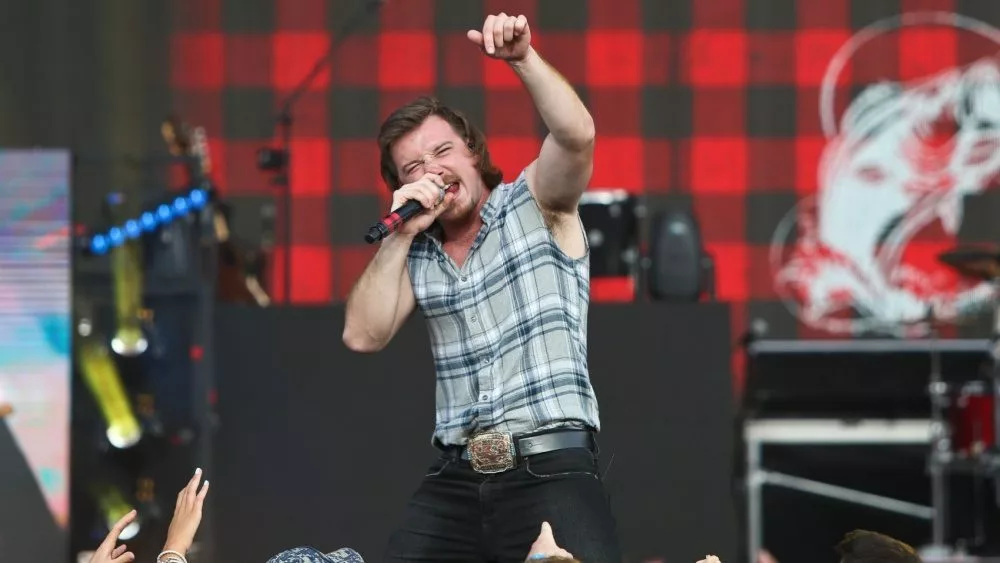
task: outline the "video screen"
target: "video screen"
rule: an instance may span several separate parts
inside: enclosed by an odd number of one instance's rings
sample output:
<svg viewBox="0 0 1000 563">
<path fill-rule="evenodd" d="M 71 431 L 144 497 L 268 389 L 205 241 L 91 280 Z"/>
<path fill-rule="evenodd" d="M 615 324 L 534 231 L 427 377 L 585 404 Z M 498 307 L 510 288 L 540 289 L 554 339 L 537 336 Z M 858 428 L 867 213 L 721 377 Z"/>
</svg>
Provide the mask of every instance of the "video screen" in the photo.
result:
<svg viewBox="0 0 1000 563">
<path fill-rule="evenodd" d="M 0 514 L 0 555 L 8 555 L 24 534 L 38 538 L 38 530 L 17 530 L 29 513 L 50 514 L 52 528 L 66 530 L 69 511 L 70 393 L 71 375 L 70 338 L 71 323 L 70 154 L 63 150 L 0 150 L 0 504 L 18 509 L 9 519 Z"/>
</svg>

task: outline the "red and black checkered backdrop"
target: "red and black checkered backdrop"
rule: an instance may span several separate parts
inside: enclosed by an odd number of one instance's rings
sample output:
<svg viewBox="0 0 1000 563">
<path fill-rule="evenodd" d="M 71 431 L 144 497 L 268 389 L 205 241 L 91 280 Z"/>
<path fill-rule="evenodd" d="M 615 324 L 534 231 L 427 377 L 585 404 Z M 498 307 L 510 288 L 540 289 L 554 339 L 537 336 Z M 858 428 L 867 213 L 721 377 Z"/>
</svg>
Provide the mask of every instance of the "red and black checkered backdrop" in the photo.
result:
<svg viewBox="0 0 1000 563">
<path fill-rule="evenodd" d="M 987 71 L 969 79 L 969 64 L 999 52 L 1000 1 L 961 0 L 390 0 L 343 42 L 295 110 L 292 177 L 291 304 L 329 303 L 343 300 L 373 251 L 360 237 L 389 202 L 379 176 L 374 138 L 380 121 L 395 105 L 430 92 L 464 110 L 485 130 L 493 154 L 510 180 L 535 156 L 545 131 L 527 95 L 505 63 L 487 59 L 464 36 L 490 13 L 526 14 L 537 50 L 577 88 L 596 119 L 598 134 L 592 189 L 622 188 L 641 196 L 651 210 L 668 205 L 689 206 L 698 216 L 706 246 L 716 260 L 718 299 L 734 302 L 733 327 L 742 331 L 751 318 L 764 318 L 775 336 L 807 335 L 779 297 L 770 255 L 773 241 L 796 204 L 817 192 L 820 221 L 841 231 L 888 229 L 903 215 L 928 211 L 912 194 L 963 189 L 974 193 L 993 184 L 975 165 L 993 172 L 996 139 L 986 133 L 965 156 L 958 156 L 952 139 L 934 144 L 936 116 L 917 115 L 937 106 L 941 115 L 960 112 L 958 145 L 966 141 L 992 114 L 995 91 L 974 95 L 951 87 L 977 81 L 996 87 Z M 173 5 L 171 79 L 174 107 L 188 120 L 208 129 L 218 185 L 236 209 L 236 232 L 251 239 L 260 235 L 259 208 L 276 197 L 267 175 L 256 169 L 255 150 L 274 141 L 274 118 L 281 101 L 329 46 L 333 32 L 363 7 L 365 0 L 177 0 Z M 935 255 L 961 236 L 988 237 L 988 223 L 972 217 L 986 205 L 965 203 L 965 221 L 955 234 L 946 233 L 941 219 L 924 220 L 902 252 L 911 272 L 935 267 Z M 873 142 L 838 152 L 831 169 L 851 172 L 822 178 L 821 158 L 830 157 L 837 132 L 849 103 L 865 93 L 871 103 L 851 109 L 857 135 Z M 954 282 L 920 278 L 917 283 L 886 274 L 884 282 L 906 289 L 898 299 L 926 297 Z M 912 156 L 906 135 L 892 129 L 900 123 L 911 125 L 931 156 Z M 944 102 L 934 101 L 925 84 L 950 68 L 960 72 L 937 85 Z M 280 275 L 271 284 L 279 302 L 286 296 Z M 837 247 L 854 259 L 864 259 L 865 249 Z M 280 272 L 285 256 L 279 243 L 273 260 Z M 829 72 L 838 56 L 845 62 L 840 72 Z M 843 296 L 834 288 L 825 295 L 834 302 Z M 949 215 L 935 202 L 931 214 Z M 815 260 L 795 275 L 807 276 Z M 825 129 L 822 111 L 833 117 Z M 867 88 L 885 81 L 884 90 Z"/>
</svg>

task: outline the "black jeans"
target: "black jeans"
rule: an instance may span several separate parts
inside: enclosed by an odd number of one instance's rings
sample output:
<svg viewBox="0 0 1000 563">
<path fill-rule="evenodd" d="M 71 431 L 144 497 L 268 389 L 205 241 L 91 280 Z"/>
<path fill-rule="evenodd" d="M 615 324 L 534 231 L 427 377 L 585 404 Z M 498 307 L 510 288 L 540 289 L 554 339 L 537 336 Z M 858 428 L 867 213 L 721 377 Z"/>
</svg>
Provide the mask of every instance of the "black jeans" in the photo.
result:
<svg viewBox="0 0 1000 563">
<path fill-rule="evenodd" d="M 535 455 L 520 461 L 518 467 L 500 474 L 484 475 L 474 472 L 468 461 L 444 455 L 433 464 L 405 510 L 400 527 L 390 538 L 384 561 L 395 562 L 522 563 L 529 554 L 528 549 L 538 536 L 543 520 L 551 523 L 557 544 L 585 563 L 622 563 L 615 522 L 599 472 L 596 454 L 585 448 L 571 448 Z"/>
</svg>

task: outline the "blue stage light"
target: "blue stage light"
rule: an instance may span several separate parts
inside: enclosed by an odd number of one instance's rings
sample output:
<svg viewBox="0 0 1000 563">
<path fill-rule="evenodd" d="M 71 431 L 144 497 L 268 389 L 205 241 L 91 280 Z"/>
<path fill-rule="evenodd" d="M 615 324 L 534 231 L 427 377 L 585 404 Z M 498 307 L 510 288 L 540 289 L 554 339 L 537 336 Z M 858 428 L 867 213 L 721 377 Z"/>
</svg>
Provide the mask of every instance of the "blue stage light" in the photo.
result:
<svg viewBox="0 0 1000 563">
<path fill-rule="evenodd" d="M 133 239 L 138 238 L 141 234 L 141 229 L 140 225 L 138 221 L 134 219 L 130 219 L 124 223 L 124 229 L 127 239 Z"/>
<path fill-rule="evenodd" d="M 91 238 L 89 247 L 92 253 L 100 255 L 105 253 L 109 250 L 107 238 L 103 235 L 96 235 Z"/>
<path fill-rule="evenodd" d="M 143 230 L 147 232 L 151 232 L 156 229 L 158 223 L 155 215 L 151 212 L 146 212 L 142 213 L 140 217 L 140 223 Z"/>
<path fill-rule="evenodd" d="M 187 199 L 184 197 L 177 197 L 173 203 L 173 209 L 175 216 L 179 217 L 185 215 L 189 212 Z"/>
<path fill-rule="evenodd" d="M 144 211 L 137 217 L 129 219 L 119 226 L 114 227 L 103 233 L 92 236 L 89 242 L 89 250 L 95 254 L 106 254 L 110 249 L 123 245 L 127 240 L 139 238 L 144 233 L 150 233 L 180 217 L 196 212 L 210 203 L 210 193 L 208 189 L 201 187 L 191 189 L 186 195 L 175 197 L 171 202 L 158 205 L 154 210 Z M 110 194 L 107 201 L 120 203 L 121 194 Z"/>
<path fill-rule="evenodd" d="M 124 243 L 125 237 L 124 233 L 121 228 L 117 227 L 113 227 L 107 232 L 108 240 L 111 245 L 115 247 L 119 246 Z"/>
<path fill-rule="evenodd" d="M 207 194 L 204 189 L 196 188 L 191 191 L 188 197 L 190 203 L 193 208 L 198 209 L 202 208 L 206 204 L 208 200 Z"/>
</svg>

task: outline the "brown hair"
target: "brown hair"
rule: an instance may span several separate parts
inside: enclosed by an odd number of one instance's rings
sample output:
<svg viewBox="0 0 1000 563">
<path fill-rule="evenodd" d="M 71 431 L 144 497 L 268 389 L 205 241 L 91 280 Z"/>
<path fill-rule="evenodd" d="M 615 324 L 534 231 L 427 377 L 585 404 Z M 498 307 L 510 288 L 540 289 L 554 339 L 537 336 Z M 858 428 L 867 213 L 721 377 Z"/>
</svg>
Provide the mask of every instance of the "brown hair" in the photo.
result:
<svg viewBox="0 0 1000 563">
<path fill-rule="evenodd" d="M 857 530 L 847 533 L 844 538 L 836 547 L 837 554 L 841 556 L 841 563 L 921 563 L 920 557 L 912 547 L 900 541 L 885 535 L 865 530 Z"/>
<path fill-rule="evenodd" d="M 466 142 L 468 147 L 477 158 L 477 167 L 484 182 L 489 189 L 496 187 L 503 179 L 502 171 L 493 164 L 488 151 L 484 134 L 462 113 L 445 105 L 435 98 L 423 96 L 397 109 L 382 123 L 377 141 L 380 152 L 381 175 L 391 192 L 401 187 L 401 181 L 391 154 L 391 150 L 395 142 L 422 124 L 428 117 L 435 115 L 445 120 Z"/>
</svg>

